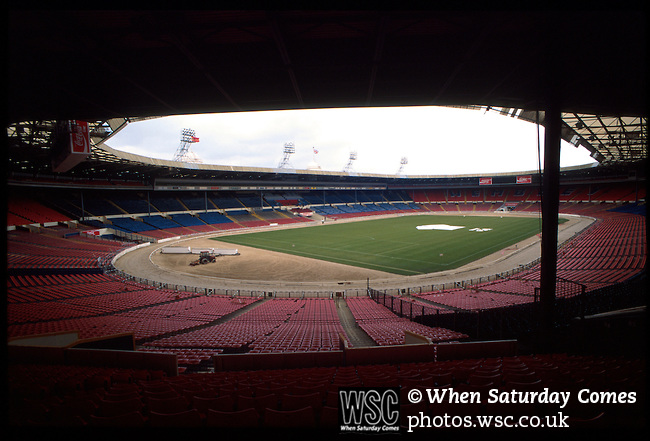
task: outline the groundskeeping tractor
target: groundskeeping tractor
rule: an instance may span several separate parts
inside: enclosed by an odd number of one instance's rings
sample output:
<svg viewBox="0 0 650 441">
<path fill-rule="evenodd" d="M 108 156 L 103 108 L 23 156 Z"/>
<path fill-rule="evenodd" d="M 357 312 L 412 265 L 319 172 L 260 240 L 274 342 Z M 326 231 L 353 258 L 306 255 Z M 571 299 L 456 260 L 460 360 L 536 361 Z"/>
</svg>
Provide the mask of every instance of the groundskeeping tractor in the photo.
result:
<svg viewBox="0 0 650 441">
<path fill-rule="evenodd" d="M 199 265 L 211 263 L 216 261 L 216 255 L 208 251 L 201 251 L 198 259 L 190 263 L 190 266 L 194 266 Z"/>
</svg>

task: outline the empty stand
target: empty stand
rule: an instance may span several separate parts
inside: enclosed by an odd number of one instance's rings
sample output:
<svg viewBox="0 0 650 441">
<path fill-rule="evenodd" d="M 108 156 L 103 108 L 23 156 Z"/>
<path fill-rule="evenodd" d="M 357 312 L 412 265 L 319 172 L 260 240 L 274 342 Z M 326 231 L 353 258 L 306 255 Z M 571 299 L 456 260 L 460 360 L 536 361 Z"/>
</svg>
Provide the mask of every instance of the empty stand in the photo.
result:
<svg viewBox="0 0 650 441">
<path fill-rule="evenodd" d="M 22 198 L 17 198 L 10 195 L 7 202 L 7 225 L 11 226 L 31 224 L 45 224 L 69 221 L 71 218 L 32 199 Z"/>
<path fill-rule="evenodd" d="M 431 328 L 397 316 L 392 312 L 369 298 L 351 298 L 346 300 L 350 309 L 360 327 L 379 345 L 395 345 L 404 344 L 404 331 L 409 331 L 429 338 L 432 342 L 451 341 L 465 338 L 468 336 L 447 329 L 437 328 Z"/>
<path fill-rule="evenodd" d="M 345 334 L 333 299 L 286 299 L 238 298 L 154 288 L 101 273 L 101 263 L 132 244 L 73 235 L 63 236 L 53 229 L 46 233 L 32 233 L 22 230 L 8 231 L 7 325 L 8 337 L 75 330 L 84 339 L 128 332 L 134 335 L 140 351 L 176 353 L 186 373 L 174 378 L 161 377 L 160 373 L 103 367 L 10 364 L 10 422 L 16 426 L 225 427 L 291 427 L 299 423 L 311 427 L 335 426 L 336 390 L 341 385 L 457 387 L 469 391 L 484 387 L 524 390 L 545 388 L 575 391 L 577 387 L 642 390 L 646 361 L 636 359 L 555 354 L 413 363 L 394 363 L 376 366 L 342 366 L 326 368 L 193 373 L 211 366 L 211 357 L 224 352 L 277 353 L 338 350 L 339 335 Z M 622 205 L 607 202 L 605 191 L 589 193 L 592 202 L 577 201 L 586 195 L 581 188 L 567 193 L 562 212 L 594 216 L 599 221 L 558 249 L 558 276 L 570 282 L 558 290 L 558 298 L 571 298 L 582 285 L 587 295 L 634 277 L 645 268 L 647 251 L 645 216 L 619 210 Z M 454 312 L 501 310 L 533 303 L 540 278 L 539 266 L 514 276 L 472 286 L 414 295 L 392 311 L 367 297 L 345 299 L 358 324 L 379 346 L 403 345 L 405 330 L 422 335 L 437 343 L 464 340 L 469 336 L 453 327 L 429 327 L 415 322 L 423 315 L 453 316 Z M 289 222 L 285 214 L 271 209 L 232 211 L 256 203 L 245 198 L 230 199 L 211 194 L 208 203 L 222 211 L 168 214 L 140 214 L 137 220 L 130 217 L 112 218 L 114 223 L 153 235 L 187 234 L 273 222 Z M 402 193 L 344 193 L 337 195 L 338 205 L 314 207 L 314 211 L 352 217 L 420 210 L 491 211 L 496 205 L 478 200 L 488 194 L 465 191 L 452 195 L 460 204 L 437 201 L 441 195 L 423 190 L 406 196 Z M 568 412 L 577 424 L 616 422 L 635 427 L 644 421 L 637 407 L 595 406 L 572 406 Z M 205 205 L 199 196 L 195 200 L 153 199 L 148 207 L 143 198 L 104 200 L 106 211 L 156 210 Z M 532 193 L 517 194 L 508 191 L 502 197 L 518 201 L 517 210 L 533 212 L 539 208 Z M 478 411 L 494 413 L 506 411 L 480 403 Z M 425 406 L 425 412 L 438 412 L 442 409 Z M 308 199 L 301 197 L 290 200 L 303 203 Z"/>
<path fill-rule="evenodd" d="M 487 387 L 508 391 L 514 386 L 516 391 L 535 390 L 569 391 L 575 393 L 584 387 L 594 391 L 616 390 L 637 393 L 638 402 L 623 406 L 604 402 L 586 405 L 571 401 L 563 411 L 574 421 L 584 421 L 584 428 L 589 420 L 600 419 L 612 427 L 643 428 L 645 417 L 645 359 L 639 358 L 613 357 L 551 353 L 545 354 L 404 363 L 292 369 L 243 371 L 186 374 L 175 377 L 153 377 L 142 372 L 137 380 L 132 370 L 120 368 L 54 365 L 9 364 L 8 373 L 10 396 L 8 422 L 13 426 L 44 425 L 130 427 L 184 427 L 247 428 L 336 427 L 337 389 L 339 385 L 394 386 L 413 387 L 435 385 L 454 388 L 459 391 L 477 391 Z M 425 403 L 414 409 L 403 407 L 402 412 L 418 411 L 430 415 L 451 414 L 462 409 L 480 415 L 542 415 L 557 412 L 557 408 L 543 403 L 527 404 L 492 404 L 483 400 L 471 406 L 443 402 L 436 404 Z M 289 392 L 281 395 L 257 394 L 251 386 L 260 390 L 274 386 L 301 387 L 301 394 Z M 185 395 L 208 390 L 215 397 L 203 400 L 188 400 Z M 153 391 L 164 391 L 174 394 L 174 398 L 157 400 L 148 396 Z M 107 382 L 96 385 L 86 380 L 98 376 L 108 378 Z M 80 385 L 72 393 L 64 385 L 73 380 Z M 123 384 L 115 381 L 122 374 L 132 381 Z"/>
<path fill-rule="evenodd" d="M 122 242 L 100 239 L 78 235 L 61 237 L 57 235 L 33 233 L 21 230 L 7 231 L 7 265 L 9 269 L 62 268 L 100 268 L 102 260 L 106 260 L 132 244 Z"/>
</svg>

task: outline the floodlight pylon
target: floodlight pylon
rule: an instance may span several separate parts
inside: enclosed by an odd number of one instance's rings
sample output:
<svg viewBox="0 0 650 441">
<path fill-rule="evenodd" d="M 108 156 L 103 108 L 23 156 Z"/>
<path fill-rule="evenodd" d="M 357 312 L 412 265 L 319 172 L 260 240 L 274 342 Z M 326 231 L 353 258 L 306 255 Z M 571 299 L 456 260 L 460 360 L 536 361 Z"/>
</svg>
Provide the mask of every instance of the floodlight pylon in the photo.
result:
<svg viewBox="0 0 650 441">
<path fill-rule="evenodd" d="M 407 157 L 402 157 L 400 163 L 400 167 L 397 173 L 399 175 L 401 175 L 403 171 L 404 167 L 404 166 L 408 164 L 408 160 Z"/>
<path fill-rule="evenodd" d="M 345 167 L 343 171 L 345 172 L 349 172 L 352 170 L 353 160 L 354 162 L 357 158 L 357 152 L 353 151 L 354 152 L 351 152 L 349 157 L 348 162 Z"/>
<path fill-rule="evenodd" d="M 202 163 L 201 159 L 193 152 L 192 152 L 190 147 L 192 143 L 197 143 L 200 139 L 195 136 L 195 131 L 192 129 L 183 129 L 181 132 L 181 137 L 180 144 L 173 158 L 173 161 L 183 162 L 190 163 Z"/>
<path fill-rule="evenodd" d="M 289 160 L 291 155 L 295 153 L 295 145 L 291 142 L 289 142 L 284 145 L 283 153 L 283 157 L 278 166 L 278 168 L 282 169 L 283 168 L 291 168 L 291 165 Z"/>
</svg>

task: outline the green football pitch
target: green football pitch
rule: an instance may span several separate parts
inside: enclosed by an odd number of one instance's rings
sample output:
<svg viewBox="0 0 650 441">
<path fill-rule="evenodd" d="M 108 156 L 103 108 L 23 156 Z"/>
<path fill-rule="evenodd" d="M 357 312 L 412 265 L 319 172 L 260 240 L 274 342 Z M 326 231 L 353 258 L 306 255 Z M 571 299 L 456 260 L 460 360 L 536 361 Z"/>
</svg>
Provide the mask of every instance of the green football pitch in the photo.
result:
<svg viewBox="0 0 650 441">
<path fill-rule="evenodd" d="M 329 222 L 317 226 L 231 235 L 214 239 L 220 241 L 377 270 L 403 275 L 413 275 L 437 272 L 456 268 L 513 245 L 540 232 L 541 222 L 538 218 L 487 216 L 451 216 L 417 215 L 343 223 Z"/>
</svg>

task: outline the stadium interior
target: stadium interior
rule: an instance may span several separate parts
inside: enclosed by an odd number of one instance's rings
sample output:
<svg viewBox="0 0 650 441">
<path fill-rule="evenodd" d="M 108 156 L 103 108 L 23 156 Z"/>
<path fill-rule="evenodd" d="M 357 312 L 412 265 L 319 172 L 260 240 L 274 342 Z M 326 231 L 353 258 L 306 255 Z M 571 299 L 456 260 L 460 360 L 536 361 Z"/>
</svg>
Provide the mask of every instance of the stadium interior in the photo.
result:
<svg viewBox="0 0 650 441">
<path fill-rule="evenodd" d="M 636 393 L 636 403 L 570 403 L 566 410 L 571 429 L 645 430 L 647 422 L 645 337 L 647 241 L 646 211 L 647 115 L 645 96 L 645 21 L 634 12 L 480 13 L 441 11 L 84 11 L 19 11 L 9 13 L 6 242 L 7 420 L 17 436 L 22 430 L 59 427 L 206 428 L 223 430 L 317 429 L 337 434 L 339 387 L 402 387 L 402 414 L 557 414 L 551 405 L 504 406 L 482 402 L 475 406 L 408 404 L 405 393 L 412 388 L 453 388 L 464 391 L 511 390 Z M 116 268 L 115 261 L 138 247 L 179 239 L 269 228 L 308 228 L 324 219 L 352 221 L 404 215 L 447 213 L 465 215 L 536 214 L 541 220 L 540 259 L 505 274 L 429 288 L 405 283 L 398 290 L 367 289 L 282 292 L 272 285 L 251 290 L 169 284 Z M 290 109 L 423 105 L 449 106 L 496 112 L 545 126 L 544 162 L 539 170 L 451 176 L 406 176 L 199 164 L 153 159 L 110 148 L 110 138 L 130 124 L 167 115 Z M 560 141 L 589 150 L 597 165 L 559 168 Z M 559 214 L 592 218 L 590 226 L 560 244 L 557 239 Z M 616 53 L 627 62 L 592 63 L 606 53 Z M 75 138 L 85 133 L 86 146 L 76 151 Z"/>
</svg>

